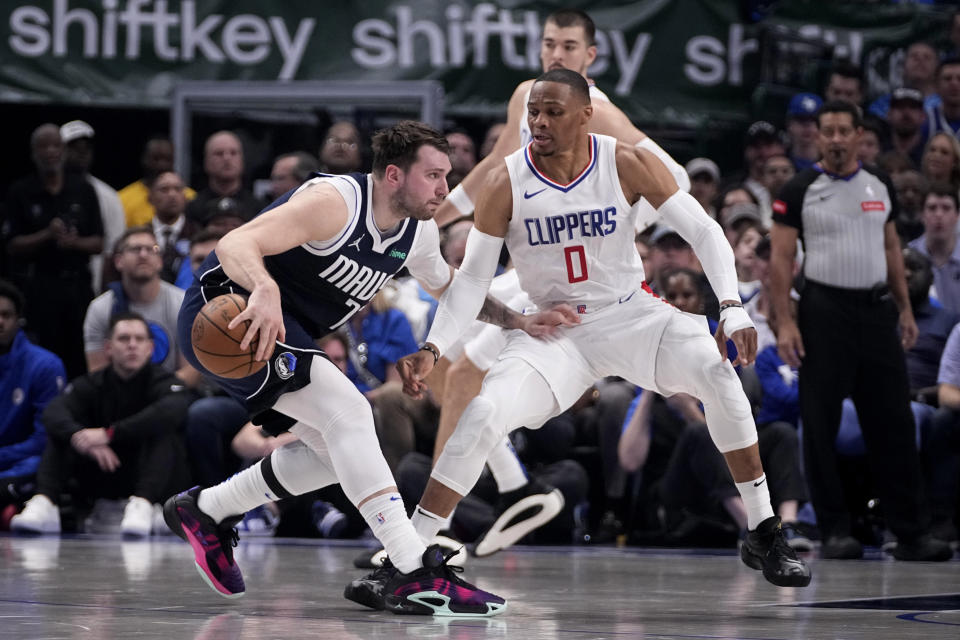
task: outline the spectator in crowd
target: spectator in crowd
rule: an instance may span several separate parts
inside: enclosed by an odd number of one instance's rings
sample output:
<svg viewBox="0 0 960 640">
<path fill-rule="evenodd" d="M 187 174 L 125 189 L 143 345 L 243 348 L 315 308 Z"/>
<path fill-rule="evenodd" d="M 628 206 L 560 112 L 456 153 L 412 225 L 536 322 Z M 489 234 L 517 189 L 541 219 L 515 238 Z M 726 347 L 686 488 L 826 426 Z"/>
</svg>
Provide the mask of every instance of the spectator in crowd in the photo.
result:
<svg viewBox="0 0 960 640">
<path fill-rule="evenodd" d="M 792 178 L 796 172 L 795 166 L 787 156 L 784 155 L 770 156 L 764 164 L 763 180 L 764 184 L 772 198 L 776 198 L 782 186 Z M 772 211 L 768 213 L 772 219 Z M 769 221 L 765 222 L 768 226 Z"/>
<path fill-rule="evenodd" d="M 103 251 L 103 226 L 95 190 L 86 180 L 76 174 L 63 172 L 64 154 L 59 128 L 51 123 L 36 127 L 31 136 L 31 153 L 36 172 L 12 185 L 7 193 L 3 234 L 12 282 L 26 295 L 26 319 L 31 332 L 39 345 L 54 352 L 63 360 L 68 376 L 78 376 L 86 370 L 83 354 L 82 315 L 93 296 L 89 259 Z"/>
<path fill-rule="evenodd" d="M 204 229 L 198 232 L 191 238 L 188 259 L 183 261 L 175 283 L 178 288 L 185 289 L 189 287 L 197 270 L 206 258 L 215 248 L 222 234 L 208 229 Z"/>
<path fill-rule="evenodd" d="M 890 150 L 881 153 L 877 160 L 877 167 L 882 171 L 892 177 L 901 172 L 917 169 L 920 165 L 914 164 L 908 155 L 897 151 Z"/>
<path fill-rule="evenodd" d="M 243 184 L 244 164 L 244 156 L 242 144 L 238 136 L 229 131 L 218 131 L 207 138 L 204 147 L 204 170 L 207 176 L 208 183 L 187 206 L 186 213 L 187 217 L 200 226 L 206 226 L 209 222 L 211 210 L 211 203 L 217 202 L 220 210 L 227 208 L 224 203 L 229 202 L 236 205 L 236 210 L 245 221 L 250 219 L 262 208 L 261 204 Z"/>
<path fill-rule="evenodd" d="M 319 164 L 316 158 L 307 152 L 299 151 L 281 155 L 276 158 L 272 167 L 270 177 L 271 184 L 269 193 L 271 201 L 276 199 L 292 189 L 298 188 L 304 182 L 311 173 L 319 169 Z"/>
<path fill-rule="evenodd" d="M 929 295 L 934 278 L 930 259 L 915 249 L 908 247 L 903 250 L 905 273 L 908 290 L 918 329 L 917 343 L 906 352 L 906 365 L 912 400 L 933 406 L 937 403 L 937 375 L 942 354 L 951 330 L 960 317 L 933 301 Z"/>
<path fill-rule="evenodd" d="M 199 230 L 196 224 L 185 216 L 186 203 L 185 186 L 179 175 L 172 171 L 160 173 L 150 186 L 149 201 L 156 211 L 150 225 L 159 246 L 162 266 L 160 275 L 163 280 L 169 283 L 174 283 L 189 252 L 190 240 Z"/>
<path fill-rule="evenodd" d="M 501 122 L 492 123 L 487 130 L 479 151 L 479 158 L 481 159 L 489 155 L 500 136 L 506 126 L 506 122 Z"/>
<path fill-rule="evenodd" d="M 823 101 L 818 95 L 811 93 L 800 93 L 793 96 L 788 105 L 786 116 L 786 130 L 789 140 L 789 157 L 797 171 L 808 168 L 819 159 L 819 150 L 816 143 L 817 135 L 815 116 Z"/>
<path fill-rule="evenodd" d="M 938 376 L 938 399 L 939 409 L 935 414 L 925 435 L 925 467 L 929 499 L 931 504 L 933 536 L 941 540 L 952 542 L 958 540 L 957 515 L 958 485 L 960 481 L 960 325 L 956 325 L 951 332 L 941 358 Z"/>
<path fill-rule="evenodd" d="M 924 139 L 929 140 L 937 133 L 943 132 L 955 137 L 960 131 L 960 58 L 953 57 L 942 60 L 937 69 L 937 93 L 940 97 L 940 104 L 932 108 L 926 109 L 926 121 L 923 128 Z"/>
<path fill-rule="evenodd" d="M 441 246 L 442 254 L 446 262 L 458 270 L 462 264 L 466 247 L 467 237 L 470 231 L 473 227 L 473 223 L 468 220 L 460 220 L 450 225 L 444 229 L 444 235 Z"/>
<path fill-rule="evenodd" d="M 50 402 L 42 416 L 49 437 L 37 474 L 37 492 L 26 504 L 24 510 L 11 520 L 11 529 L 22 532 L 60 533 L 61 525 L 58 506 L 62 493 L 75 483 L 79 490 L 73 501 L 90 505 L 96 498 L 128 498 L 120 527 L 122 534 L 141 537 L 150 535 L 154 517 L 154 506 L 162 497 L 186 484 L 184 459 L 177 435 L 191 398 L 178 378 L 149 361 L 153 346 L 147 322 L 139 315 L 130 312 L 114 315 L 104 347 L 108 362 L 108 367 L 73 380 L 65 392 Z"/>
<path fill-rule="evenodd" d="M 478 162 L 475 143 L 468 133 L 463 129 L 457 129 L 449 130 L 445 135 L 450 148 L 451 171 L 447 178 L 449 187 L 452 188 L 458 184 L 462 177 L 469 173 Z"/>
<path fill-rule="evenodd" d="M 222 236 L 230 231 L 239 227 L 256 215 L 257 210 L 250 208 L 250 203 L 230 196 L 226 196 L 209 201 L 201 223 L 202 228 Z"/>
<path fill-rule="evenodd" d="M 760 239 L 754 250 L 753 271 L 760 285 L 756 294 L 748 301 L 744 303 L 744 309 L 748 314 L 756 327 L 758 336 L 758 353 L 766 347 L 771 345 L 776 346 L 776 338 L 769 324 L 770 308 L 770 281 L 769 277 L 770 243 L 768 235 Z"/>
<path fill-rule="evenodd" d="M 889 142 L 889 148 L 907 155 L 916 166 L 920 167 L 924 145 L 923 125 L 925 120 L 923 96 L 919 90 L 906 87 L 896 89 L 890 94 L 889 105 L 886 115 L 890 133 Z"/>
<path fill-rule="evenodd" d="M 931 184 L 940 182 L 949 184 L 955 189 L 960 189 L 960 142 L 950 133 L 940 132 L 932 136 L 927 143 L 923 152 L 921 168 L 924 176 Z"/>
<path fill-rule="evenodd" d="M 922 236 L 924 229 L 921 217 L 928 186 L 927 181 L 919 171 L 911 169 L 891 174 L 891 180 L 894 186 L 900 210 L 895 220 L 894 220 L 897 232 L 904 244 Z"/>
<path fill-rule="evenodd" d="M 947 184 L 939 183 L 931 185 L 924 199 L 922 217 L 924 232 L 922 236 L 910 242 L 909 247 L 916 250 L 929 259 L 932 264 L 934 280 L 935 297 L 942 306 L 954 314 L 960 316 L 960 245 L 957 241 L 957 227 L 960 216 L 958 209 L 958 194 L 955 188 Z"/>
<path fill-rule="evenodd" d="M 34 492 L 37 471 L 46 441 L 46 434 L 41 418 L 45 406 L 64 388 L 66 377 L 64 366 L 56 355 L 31 343 L 21 327 L 24 301 L 23 295 L 9 282 L 0 279 L 0 529 L 5 529 L 9 517 L 5 512 L 12 505 L 21 505 Z"/>
<path fill-rule="evenodd" d="M 753 194 L 762 212 L 770 209 L 771 203 L 770 195 L 763 183 L 764 166 L 768 158 L 777 155 L 785 155 L 786 151 L 777 129 L 771 124 L 765 121 L 755 122 L 748 128 L 744 145 L 744 156 L 747 170 L 747 174 L 742 185 Z"/>
<path fill-rule="evenodd" d="M 720 222 L 726 236 L 732 247 L 736 246 L 739 239 L 748 227 L 753 227 L 761 236 L 765 233 L 765 229 L 760 212 L 756 204 L 749 202 L 735 204 L 725 209 Z"/>
<path fill-rule="evenodd" d="M 159 278 L 162 265 L 160 251 L 151 227 L 128 228 L 118 242 L 114 262 L 121 279 L 111 284 L 106 292 L 91 301 L 82 325 L 88 369 L 92 372 L 107 366 L 109 354 L 105 351 L 113 314 L 132 311 L 143 316 L 151 331 L 152 361 L 172 373 L 188 366 L 179 353 L 176 329 L 177 317 L 184 295 L 184 291 Z M 196 375 L 184 371 L 181 378 L 192 382 Z"/>
<path fill-rule="evenodd" d="M 823 94 L 826 101 L 844 101 L 860 107 L 864 97 L 862 77 L 860 68 L 848 62 L 838 62 L 833 65 Z"/>
<path fill-rule="evenodd" d="M 402 312 L 392 306 L 386 290 L 381 290 L 371 303 L 353 315 L 343 327 L 343 334 L 349 346 L 348 353 L 347 376 L 373 405 L 376 430 L 385 457 L 391 470 L 395 470 L 403 456 L 414 449 L 428 454 L 433 451 L 438 408 L 429 396 L 418 401 L 404 394 L 395 363 L 403 356 L 416 350 L 417 346 L 410 324 Z"/>
<path fill-rule="evenodd" d="M 738 288 L 743 304 L 748 302 L 760 291 L 761 283 L 756 265 L 755 250 L 763 235 L 757 225 L 742 225 L 740 231 L 736 233 L 736 238 L 733 245 L 735 264 L 738 280 Z"/>
<path fill-rule="evenodd" d="M 89 124 L 81 120 L 75 120 L 66 123 L 60 127 L 60 133 L 65 149 L 65 170 L 75 171 L 87 180 L 95 190 L 100 210 L 103 232 L 104 248 L 102 253 L 90 257 L 90 267 L 94 292 L 100 293 L 105 262 L 109 262 L 112 248 L 126 226 L 124 211 L 116 190 L 90 174 L 94 153 L 94 130 Z"/>
<path fill-rule="evenodd" d="M 881 123 L 873 119 L 864 119 L 863 132 L 861 136 L 857 157 L 863 164 L 872 166 L 876 165 L 878 157 L 881 152 L 881 142 L 885 137 Z"/>
<path fill-rule="evenodd" d="M 322 173 L 341 174 L 360 171 L 363 165 L 363 158 L 360 133 L 355 125 L 348 121 L 337 121 L 331 125 L 324 137 L 319 153 L 319 160 Z"/>
<path fill-rule="evenodd" d="M 920 472 L 903 350 L 913 347 L 917 332 L 904 277 L 900 245 L 892 220 L 897 216 L 895 195 L 887 177 L 859 165 L 856 155 L 862 130 L 859 109 L 846 101 L 826 102 L 818 115 L 823 170 L 809 169 L 798 174 L 783 189 L 775 205 L 775 223 L 771 233 L 771 289 L 780 358 L 787 364 L 800 369 L 800 406 L 804 429 L 804 457 L 811 498 L 824 539 L 821 551 L 824 558 L 860 558 L 863 553 L 861 542 L 851 536 L 851 520 L 839 474 L 836 447 L 843 398 L 853 397 L 872 468 L 883 471 L 875 478 L 887 526 L 899 539 L 894 555 L 899 560 L 946 560 L 952 555 L 950 548 L 928 537 L 923 510 L 917 498 L 920 491 Z M 802 237 L 805 249 L 804 272 L 805 282 L 800 301 L 799 325 L 791 318 L 790 295 L 797 241 Z M 863 193 L 873 194 L 873 200 L 864 201 Z"/>
<path fill-rule="evenodd" d="M 173 171 L 174 146 L 167 136 L 152 136 L 145 144 L 141 157 L 142 177 L 138 180 L 121 189 L 118 194 L 124 209 L 127 228 L 149 224 L 154 216 L 154 207 L 149 201 L 149 188 L 155 178 L 163 172 Z M 196 192 L 189 187 L 185 187 L 184 193 L 188 202 L 196 198 Z M 113 245 L 108 245 L 111 250 Z"/>
<path fill-rule="evenodd" d="M 903 87 L 919 94 L 921 107 L 935 108 L 940 101 L 937 91 L 936 75 L 939 58 L 937 51 L 930 43 L 920 41 L 911 44 L 907 47 L 903 65 Z M 881 118 L 887 118 L 898 89 L 893 92 L 879 96 L 869 106 L 868 112 Z"/>
<path fill-rule="evenodd" d="M 725 218 L 729 215 L 729 211 L 732 206 L 741 203 L 750 203 L 754 205 L 759 205 L 755 196 L 741 184 L 736 183 L 726 186 L 717 199 L 717 203 L 715 208 L 717 212 L 717 221 L 722 225 Z"/>
<path fill-rule="evenodd" d="M 650 257 L 651 273 L 645 273 L 648 282 L 655 291 L 662 292 L 664 284 L 661 277 L 674 269 L 685 268 L 699 270 L 699 262 L 691 246 L 680 236 L 678 232 L 665 224 L 660 223 L 650 236 Z"/>
<path fill-rule="evenodd" d="M 720 177 L 720 170 L 714 161 L 704 157 L 699 157 L 693 159 L 684 166 L 690 179 L 690 193 L 701 205 L 710 216 L 716 219 L 717 214 L 715 203 L 719 191 Z"/>
</svg>

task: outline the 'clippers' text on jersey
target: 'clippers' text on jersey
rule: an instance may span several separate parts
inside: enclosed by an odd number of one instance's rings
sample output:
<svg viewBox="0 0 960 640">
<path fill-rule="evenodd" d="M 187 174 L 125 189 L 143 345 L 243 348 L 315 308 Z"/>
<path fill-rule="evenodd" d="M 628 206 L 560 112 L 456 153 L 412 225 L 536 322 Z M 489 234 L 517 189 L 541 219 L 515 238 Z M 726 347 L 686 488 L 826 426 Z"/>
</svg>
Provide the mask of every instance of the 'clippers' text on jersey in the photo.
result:
<svg viewBox="0 0 960 640">
<path fill-rule="evenodd" d="M 527 231 L 529 246 L 555 244 L 576 238 L 595 237 L 600 237 L 612 234 L 616 229 L 617 225 L 616 221 L 617 211 L 616 207 L 612 206 L 603 210 L 599 209 L 533 218 L 528 218 L 524 220 Z"/>
</svg>

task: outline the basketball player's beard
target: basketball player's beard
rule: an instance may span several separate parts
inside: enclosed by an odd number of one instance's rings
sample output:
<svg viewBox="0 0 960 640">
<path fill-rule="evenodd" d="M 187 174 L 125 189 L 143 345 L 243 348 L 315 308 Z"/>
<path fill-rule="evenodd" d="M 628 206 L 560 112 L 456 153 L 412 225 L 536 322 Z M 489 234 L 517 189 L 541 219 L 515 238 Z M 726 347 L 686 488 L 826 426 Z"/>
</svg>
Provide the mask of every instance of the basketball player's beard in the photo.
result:
<svg viewBox="0 0 960 640">
<path fill-rule="evenodd" d="M 434 212 L 429 211 L 426 207 L 426 202 L 418 206 L 411 202 L 405 190 L 398 190 L 391 198 L 391 207 L 394 212 L 404 217 L 410 217 L 421 221 L 433 219 Z"/>
</svg>

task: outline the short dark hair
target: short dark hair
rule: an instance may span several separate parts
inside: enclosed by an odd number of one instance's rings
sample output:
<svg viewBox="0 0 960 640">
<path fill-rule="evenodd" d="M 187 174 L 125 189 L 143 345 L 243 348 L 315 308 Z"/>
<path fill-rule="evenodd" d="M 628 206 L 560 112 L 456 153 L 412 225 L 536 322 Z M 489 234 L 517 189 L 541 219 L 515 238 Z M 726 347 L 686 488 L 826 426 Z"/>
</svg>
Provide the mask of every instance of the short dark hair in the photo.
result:
<svg viewBox="0 0 960 640">
<path fill-rule="evenodd" d="M 22 317 L 25 305 L 25 299 L 22 293 L 13 283 L 0 278 L 0 297 L 9 299 L 13 304 L 16 315 Z"/>
<path fill-rule="evenodd" d="M 830 69 L 829 76 L 838 75 L 847 78 L 856 79 L 862 87 L 863 81 L 861 69 L 857 66 L 847 61 L 838 61 L 833 64 Z"/>
<path fill-rule="evenodd" d="M 143 324 L 147 333 L 149 339 L 153 339 L 148 322 L 146 320 L 141 314 L 131 311 L 124 311 L 112 315 L 109 321 L 108 338 L 112 338 L 117 324 L 122 321 L 138 321 Z"/>
<path fill-rule="evenodd" d="M 299 182 L 304 182 L 311 173 L 319 169 L 319 163 L 316 157 L 304 151 L 296 151 L 279 155 L 274 162 L 288 158 L 295 158 L 297 162 L 293 170 L 293 175 Z"/>
<path fill-rule="evenodd" d="M 535 80 L 535 84 L 541 82 L 554 82 L 564 84 L 570 86 L 574 94 L 581 98 L 585 104 L 590 104 L 589 87 L 586 80 L 580 73 L 563 68 L 559 68 L 548 71 L 540 76 Z"/>
<path fill-rule="evenodd" d="M 938 78 L 943 68 L 947 66 L 960 65 L 960 57 L 956 56 L 951 56 L 945 58 L 939 62 L 936 72 L 936 77 Z"/>
<path fill-rule="evenodd" d="M 190 239 L 190 245 L 192 246 L 196 244 L 207 242 L 213 240 L 220 240 L 225 234 L 221 232 L 205 228 L 194 234 Z"/>
<path fill-rule="evenodd" d="M 822 116 L 827 113 L 847 113 L 851 115 L 853 126 L 858 128 L 863 126 L 862 117 L 860 113 L 860 109 L 855 105 L 849 102 L 841 100 L 832 100 L 823 104 L 817 113 L 817 125 L 820 126 L 820 120 Z"/>
<path fill-rule="evenodd" d="M 405 171 L 415 162 L 420 148 L 425 145 L 431 146 L 443 153 L 448 155 L 450 150 L 448 142 L 442 133 L 430 126 L 421 122 L 410 120 L 403 120 L 391 127 L 377 131 L 372 138 L 373 159 L 372 168 L 374 175 L 383 176 L 387 166 L 393 164 Z"/>
<path fill-rule="evenodd" d="M 140 225 L 125 229 L 124 231 L 114 244 L 113 250 L 115 254 L 120 252 L 128 239 L 133 235 L 142 234 L 149 234 L 156 242 L 156 237 L 152 226 L 148 225 Z"/>
<path fill-rule="evenodd" d="M 554 23 L 558 27 L 563 28 L 575 26 L 581 26 L 584 32 L 588 46 L 596 46 L 596 27 L 594 22 L 589 15 L 582 11 L 575 9 L 561 9 L 547 16 L 545 23 L 550 22 Z"/>
<path fill-rule="evenodd" d="M 960 210 L 960 196 L 959 196 L 956 188 L 947 183 L 941 182 L 930 185 L 924 197 L 924 204 L 927 198 L 932 195 L 940 197 L 950 197 L 956 209 Z"/>
</svg>

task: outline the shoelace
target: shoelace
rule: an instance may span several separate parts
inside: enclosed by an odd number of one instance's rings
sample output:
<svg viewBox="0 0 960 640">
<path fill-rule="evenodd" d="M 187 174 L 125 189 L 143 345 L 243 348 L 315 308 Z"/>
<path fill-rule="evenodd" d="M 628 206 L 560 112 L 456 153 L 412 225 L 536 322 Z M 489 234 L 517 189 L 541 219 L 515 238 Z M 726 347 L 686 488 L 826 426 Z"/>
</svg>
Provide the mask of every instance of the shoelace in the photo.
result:
<svg viewBox="0 0 960 640">
<path fill-rule="evenodd" d="M 447 578 L 451 581 L 459 584 L 463 582 L 456 574 L 463 573 L 464 569 L 462 566 L 452 565 L 448 562 L 462 550 L 458 549 L 454 549 L 454 550 L 445 555 L 443 560 L 440 566 L 443 568 Z"/>
<path fill-rule="evenodd" d="M 779 552 L 783 555 L 794 560 L 798 559 L 796 552 L 787 542 L 782 530 L 774 532 L 773 537 L 773 542 L 771 549 Z M 793 525 L 782 525 L 782 528 L 791 527 Z"/>
</svg>

